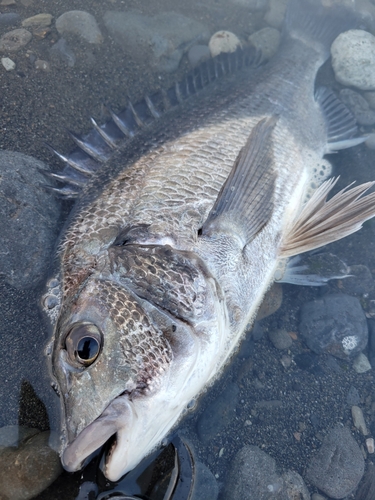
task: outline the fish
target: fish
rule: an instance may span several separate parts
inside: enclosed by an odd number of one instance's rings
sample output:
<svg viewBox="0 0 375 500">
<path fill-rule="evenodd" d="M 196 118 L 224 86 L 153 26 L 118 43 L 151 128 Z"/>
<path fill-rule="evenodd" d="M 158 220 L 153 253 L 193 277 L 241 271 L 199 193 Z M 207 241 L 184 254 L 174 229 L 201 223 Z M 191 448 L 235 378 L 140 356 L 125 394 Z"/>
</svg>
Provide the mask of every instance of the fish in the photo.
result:
<svg viewBox="0 0 375 500">
<path fill-rule="evenodd" d="M 100 447 L 108 443 L 102 466 L 106 478 L 116 482 L 156 448 L 179 421 L 191 402 L 218 378 L 238 347 L 249 323 L 253 322 L 263 297 L 280 272 L 285 274 L 289 258 L 325 245 L 359 230 L 364 221 L 375 215 L 375 193 L 369 192 L 375 182 L 348 187 L 327 198 L 338 179 L 331 177 L 331 167 L 324 155 L 362 143 L 366 138 L 358 136 L 354 117 L 329 88 L 315 88 L 316 72 L 328 58 L 330 46 L 338 34 L 352 27 L 357 16 L 340 6 L 327 7 L 305 0 L 291 0 L 287 11 L 282 43 L 276 57 L 261 65 L 259 55 L 242 50 L 207 61 L 182 83 L 159 95 L 167 110 L 161 114 L 153 96 L 138 107 L 130 103 L 126 111 L 101 127 L 94 122 L 94 132 L 82 139 L 72 136 L 80 149 L 64 158 L 68 167 L 56 180 L 67 181 L 66 187 L 55 189 L 65 196 L 78 198 L 62 234 L 57 257 L 59 269 L 57 278 L 52 280 L 58 305 L 50 310 L 55 328 L 48 352 L 51 374 L 62 404 L 62 464 L 67 471 L 78 471 Z M 145 125 L 143 116 L 147 111 L 153 118 Z M 125 136 L 128 140 L 123 148 L 117 146 Z"/>
</svg>

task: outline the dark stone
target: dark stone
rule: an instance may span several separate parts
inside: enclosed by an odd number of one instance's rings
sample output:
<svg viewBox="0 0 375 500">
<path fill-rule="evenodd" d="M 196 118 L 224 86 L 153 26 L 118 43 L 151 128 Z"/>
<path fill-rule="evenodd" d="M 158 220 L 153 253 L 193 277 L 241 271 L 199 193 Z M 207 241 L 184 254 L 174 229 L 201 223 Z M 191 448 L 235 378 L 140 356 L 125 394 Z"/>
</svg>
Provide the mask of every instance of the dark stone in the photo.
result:
<svg viewBox="0 0 375 500">
<path fill-rule="evenodd" d="M 20 15 L 18 13 L 12 12 L 8 12 L 10 13 L 6 13 L 0 14 L 0 27 L 6 27 L 13 26 L 19 23 L 21 19 Z"/>
<path fill-rule="evenodd" d="M 226 389 L 216 398 L 200 417 L 197 424 L 198 435 L 202 442 L 207 443 L 228 425 L 233 418 L 234 412 L 238 402 L 239 394 L 239 387 L 233 383 L 228 385 Z"/>
<path fill-rule="evenodd" d="M 375 320 L 371 319 L 368 320 L 369 333 L 369 337 L 368 348 L 369 346 L 368 357 L 369 361 L 373 369 L 375 368 Z"/>
<path fill-rule="evenodd" d="M 63 37 L 51 47 L 50 52 L 51 59 L 56 62 L 61 63 L 70 67 L 74 67 L 76 62 L 76 55 L 70 47 L 65 39 Z"/>
<path fill-rule="evenodd" d="M 360 402 L 360 396 L 358 391 L 354 386 L 350 386 L 346 399 L 347 404 L 351 407 L 354 406 L 358 406 Z"/>
<path fill-rule="evenodd" d="M 366 265 L 354 265 L 350 266 L 350 270 L 349 272 L 350 276 L 342 280 L 340 290 L 349 295 L 362 295 L 374 289 L 375 283 L 372 276 L 371 272 Z"/>
<path fill-rule="evenodd" d="M 318 354 L 327 353 L 342 359 L 355 355 L 362 351 L 367 345 L 368 333 L 366 318 L 359 301 L 357 298 L 342 294 L 325 295 L 322 299 L 306 303 L 302 306 L 301 313 L 300 333 L 311 350 Z"/>
<path fill-rule="evenodd" d="M 311 483 L 333 499 L 341 499 L 350 494 L 358 485 L 364 473 L 364 459 L 361 451 L 358 445 L 352 436 L 348 428 L 338 425 L 327 434 L 320 449 L 310 461 L 307 472 L 306 477 Z"/>
<path fill-rule="evenodd" d="M 46 170 L 47 168 L 43 163 L 31 157 L 18 153 L 7 151 L 0 151 L 0 195 L 1 199 L 0 208 L 0 232 L 1 236 L 0 273 L 5 276 L 7 283 L 19 289 L 35 286 L 45 277 L 57 235 L 60 207 L 54 195 L 41 186 L 46 183 L 46 179 L 39 170 Z"/>
</svg>

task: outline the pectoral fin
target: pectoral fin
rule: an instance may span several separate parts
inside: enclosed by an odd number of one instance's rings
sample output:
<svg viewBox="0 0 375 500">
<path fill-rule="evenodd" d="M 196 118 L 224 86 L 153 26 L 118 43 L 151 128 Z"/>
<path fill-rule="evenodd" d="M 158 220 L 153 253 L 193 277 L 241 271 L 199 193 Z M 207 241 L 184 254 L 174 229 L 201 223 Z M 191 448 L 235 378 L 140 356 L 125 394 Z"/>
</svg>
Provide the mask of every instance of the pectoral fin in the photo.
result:
<svg viewBox="0 0 375 500">
<path fill-rule="evenodd" d="M 263 119 L 254 127 L 245 145 L 240 152 L 230 174 L 222 188 L 215 203 L 202 228 L 202 234 L 208 236 L 223 233 L 232 234 L 241 239 L 244 247 L 260 231 L 270 218 L 273 210 L 273 197 L 275 182 L 275 176 L 273 168 L 273 159 L 271 135 L 277 121 L 275 117 Z"/>
<path fill-rule="evenodd" d="M 355 232 L 360 229 L 365 221 L 375 216 L 375 192 L 364 195 L 375 183 L 369 182 L 350 188 L 351 185 L 342 190 L 327 201 L 328 194 L 339 178 L 332 178 L 323 183 L 306 203 L 302 210 L 284 237 L 280 257 L 285 258 L 317 248 L 338 240 Z"/>
</svg>

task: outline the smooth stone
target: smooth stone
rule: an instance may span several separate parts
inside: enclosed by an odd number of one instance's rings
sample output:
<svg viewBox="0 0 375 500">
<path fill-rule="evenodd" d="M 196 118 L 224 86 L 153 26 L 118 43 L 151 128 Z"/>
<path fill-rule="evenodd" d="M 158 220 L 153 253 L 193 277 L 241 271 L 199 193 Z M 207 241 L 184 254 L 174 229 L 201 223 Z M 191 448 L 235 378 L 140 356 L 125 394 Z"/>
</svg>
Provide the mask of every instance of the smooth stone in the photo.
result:
<svg viewBox="0 0 375 500">
<path fill-rule="evenodd" d="M 56 29 L 61 35 L 72 34 L 79 36 L 83 39 L 92 44 L 99 44 L 104 40 L 96 20 L 93 15 L 87 12 L 78 10 L 72 10 L 64 13 L 56 19 Z"/>
<path fill-rule="evenodd" d="M 264 21 L 271 27 L 279 29 L 283 26 L 287 5 L 289 0 L 270 0 L 269 9 L 266 13 L 264 17 Z"/>
<path fill-rule="evenodd" d="M 218 484 L 214 476 L 208 468 L 202 463 L 198 461 L 199 462 L 195 462 L 195 479 L 192 494 L 192 498 L 195 500 L 217 500 L 219 493 L 219 489 Z"/>
<path fill-rule="evenodd" d="M 280 329 L 276 330 L 273 330 L 268 333 L 269 338 L 275 348 L 282 350 L 288 349 L 292 344 L 292 339 L 288 333 L 287 331 Z"/>
<path fill-rule="evenodd" d="M 341 285 L 340 290 L 345 293 L 349 295 L 361 295 L 365 294 L 374 289 L 375 283 L 371 272 L 367 266 L 363 265 L 352 265 L 348 270 L 349 276 L 341 281 Z"/>
<path fill-rule="evenodd" d="M 230 0 L 232 3 L 243 6 L 251 11 L 260 11 L 264 10 L 268 7 L 269 1 L 270 0 Z"/>
<path fill-rule="evenodd" d="M 0 257 L 0 274 L 5 275 L 6 282 L 17 288 L 22 289 L 35 286 L 42 281 L 47 270 L 57 235 L 57 224 L 60 214 L 60 205 L 53 194 L 42 187 L 46 180 L 40 170 L 49 170 L 45 164 L 38 160 L 20 153 L 5 151 L 0 151 L 0 194 L 2 201 L 0 205 L 0 229 L 2 250 Z"/>
<path fill-rule="evenodd" d="M 367 465 L 367 470 L 356 493 L 355 500 L 374 500 L 375 484 L 375 465 L 370 460 Z"/>
<path fill-rule="evenodd" d="M 68 44 L 64 38 L 59 39 L 50 49 L 50 54 L 51 58 L 57 62 L 60 62 L 69 67 L 74 67 L 76 60 L 75 54 Z"/>
<path fill-rule="evenodd" d="M 211 56 L 209 47 L 206 45 L 194 45 L 189 49 L 188 53 L 188 57 L 190 64 L 194 67 L 198 65 L 204 61 L 210 58 L 210 56 Z"/>
<path fill-rule="evenodd" d="M 46 13 L 42 13 L 28 18 L 23 21 L 22 22 L 22 26 L 25 28 L 38 28 L 47 27 L 51 25 L 52 20 L 53 16 L 50 14 Z"/>
<path fill-rule="evenodd" d="M 369 104 L 365 98 L 357 92 L 350 89 L 342 89 L 340 92 L 340 97 L 342 101 L 349 109 L 353 114 L 356 120 L 359 125 L 369 126 L 375 124 L 375 111 L 371 109 Z"/>
<path fill-rule="evenodd" d="M 311 459 L 308 466 L 306 477 L 311 483 L 331 498 L 336 499 L 341 499 L 350 494 L 358 485 L 364 473 L 364 460 L 363 455 L 357 443 L 352 436 L 348 428 L 337 425 L 325 437 L 321 447 L 318 451 Z"/>
<path fill-rule="evenodd" d="M 349 389 L 346 399 L 346 401 L 349 406 L 358 405 L 360 402 L 360 396 L 358 390 L 353 386 L 352 385 Z"/>
<path fill-rule="evenodd" d="M 126 12 L 107 11 L 104 16 L 104 23 L 109 33 L 116 43 L 135 58 L 148 61 L 160 71 L 173 72 L 177 69 L 184 52 L 189 50 L 191 45 L 209 41 L 210 31 L 201 23 L 178 13 L 170 12 L 161 13 L 152 17 L 141 14 L 137 11 L 130 10 Z"/>
<path fill-rule="evenodd" d="M 368 32 L 361 30 L 349 30 L 339 35 L 333 43 L 331 47 L 332 65 L 335 75 L 337 81 L 343 85 L 356 87 L 362 90 L 375 90 L 375 37 Z"/>
<path fill-rule="evenodd" d="M 370 133 L 368 136 L 367 140 L 365 142 L 366 146 L 371 150 L 374 150 L 375 148 L 375 133 Z"/>
<path fill-rule="evenodd" d="M 327 500 L 325 496 L 323 496 L 317 493 L 315 493 L 311 496 L 311 500 Z"/>
<path fill-rule="evenodd" d="M 11 59 L 7 57 L 3 58 L 1 58 L 1 63 L 5 69 L 6 71 L 10 71 L 14 70 L 16 66 L 15 62 Z"/>
<path fill-rule="evenodd" d="M 367 451 L 369 454 L 373 454 L 375 451 L 375 443 L 373 438 L 367 438 L 365 442 L 367 450 Z"/>
<path fill-rule="evenodd" d="M 368 352 L 368 358 L 372 368 L 375 368 L 375 320 L 373 319 L 369 319 L 368 322 L 369 333 Z"/>
<path fill-rule="evenodd" d="M 237 453 L 232 461 L 226 483 L 224 492 L 222 496 L 223 500 L 245 499 L 248 500 L 268 500 L 271 498 L 275 500 L 292 500 L 297 498 L 303 500 L 309 500 L 309 494 L 303 479 L 295 472 L 289 471 L 281 476 L 277 474 L 275 460 L 257 447 L 246 445 Z"/>
<path fill-rule="evenodd" d="M 266 27 L 256 32 L 249 36 L 248 41 L 254 46 L 261 51 L 262 55 L 262 60 L 266 61 L 272 58 L 277 52 L 280 44 L 281 36 L 280 32 L 276 28 Z"/>
<path fill-rule="evenodd" d="M 27 439 L 18 447 L 10 447 L 2 450 L 0 454 L 0 478 L 1 490 L 0 497 L 5 499 L 20 500 L 30 500 L 50 486 L 61 473 L 62 469 L 60 458 L 57 452 L 51 449 L 49 445 L 50 431 L 38 433 Z"/>
<path fill-rule="evenodd" d="M 229 31 L 222 30 L 214 33 L 210 39 L 209 44 L 209 48 L 212 58 L 222 53 L 229 53 L 236 52 L 237 48 L 241 47 L 241 43 L 237 36 Z"/>
<path fill-rule="evenodd" d="M 0 14 L 0 27 L 4 27 L 11 26 L 15 25 L 19 23 L 21 19 L 21 17 L 18 13 L 12 12 L 8 13 L 6 13 Z"/>
<path fill-rule="evenodd" d="M 49 71 L 50 69 L 50 65 L 48 61 L 37 59 L 34 64 L 35 69 L 40 70 Z"/>
<path fill-rule="evenodd" d="M 198 436 L 203 443 L 207 443 L 212 439 L 228 425 L 234 417 L 234 411 L 238 403 L 239 395 L 239 389 L 237 385 L 232 382 L 210 405 L 199 418 L 197 425 Z"/>
<path fill-rule="evenodd" d="M 343 294 L 334 294 L 324 296 L 323 298 L 306 303 L 302 306 L 301 311 L 300 333 L 309 348 L 317 354 L 326 353 L 342 359 L 352 356 L 360 352 L 366 347 L 368 338 L 368 329 L 365 315 L 358 298 Z"/>
<path fill-rule="evenodd" d="M 364 373 L 370 370 L 371 370 L 371 365 L 368 359 L 365 354 L 361 353 L 354 359 L 353 364 L 353 366 L 354 370 L 358 373 Z"/>
<path fill-rule="evenodd" d="M 354 405 L 351 409 L 351 412 L 354 426 L 365 436 L 368 435 L 368 432 L 363 413 L 360 407 Z"/>
<path fill-rule="evenodd" d="M 274 283 L 270 289 L 269 289 L 264 297 L 261 305 L 257 313 L 256 320 L 257 322 L 273 314 L 280 308 L 282 303 L 283 297 L 282 284 Z"/>
<path fill-rule="evenodd" d="M 16 1 L 14 0 L 2 0 L 0 4 L 0 5 L 5 6 L 15 5 L 16 3 Z"/>
<path fill-rule="evenodd" d="M 32 34 L 27 30 L 23 28 L 19 28 L 6 33 L 0 38 L 0 52 L 15 52 L 22 48 L 30 42 L 32 38 Z"/>
</svg>

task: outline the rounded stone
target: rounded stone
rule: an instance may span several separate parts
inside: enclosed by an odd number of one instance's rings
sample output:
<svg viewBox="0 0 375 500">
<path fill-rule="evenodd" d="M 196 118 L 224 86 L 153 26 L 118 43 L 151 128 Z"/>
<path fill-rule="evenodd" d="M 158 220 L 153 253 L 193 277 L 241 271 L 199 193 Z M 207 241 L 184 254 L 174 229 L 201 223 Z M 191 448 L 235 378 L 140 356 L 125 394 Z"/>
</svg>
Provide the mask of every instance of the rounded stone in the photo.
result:
<svg viewBox="0 0 375 500">
<path fill-rule="evenodd" d="M 266 27 L 256 32 L 249 36 L 249 42 L 254 46 L 261 51 L 262 55 L 262 60 L 268 60 L 276 54 L 278 50 L 280 44 L 281 34 L 276 28 Z"/>
<path fill-rule="evenodd" d="M 312 458 L 308 466 L 306 477 L 311 483 L 331 498 L 336 499 L 342 499 L 351 493 L 358 485 L 364 473 L 364 459 L 361 451 L 358 445 L 347 428 L 338 425 L 327 434 L 320 449 Z"/>
<path fill-rule="evenodd" d="M 373 125 L 375 122 L 375 111 L 371 109 L 369 104 L 365 98 L 357 92 L 350 89 L 344 89 L 340 91 L 340 97 L 342 101 L 350 110 L 353 114 L 358 124 L 366 126 Z"/>
<path fill-rule="evenodd" d="M 29 43 L 33 35 L 27 30 L 23 28 L 19 28 L 6 33 L 0 38 L 0 52 L 15 52 L 17 51 Z"/>
<path fill-rule="evenodd" d="M 288 332 L 284 330 L 279 329 L 277 330 L 273 330 L 268 333 L 270 341 L 271 341 L 275 348 L 282 350 L 288 349 L 292 344 L 292 339 L 288 333 Z"/>
<path fill-rule="evenodd" d="M 16 66 L 15 62 L 11 59 L 7 57 L 3 58 L 1 58 L 1 63 L 5 69 L 6 71 L 10 71 L 14 70 Z"/>
<path fill-rule="evenodd" d="M 350 30 L 339 35 L 333 43 L 331 47 L 332 63 L 336 79 L 340 83 L 347 86 L 352 86 L 364 90 L 375 90 L 375 37 L 371 34 L 362 30 Z"/>
<path fill-rule="evenodd" d="M 353 366 L 354 370 L 358 373 L 364 373 L 370 370 L 371 370 L 371 365 L 368 359 L 365 354 L 361 353 L 354 359 Z"/>
<path fill-rule="evenodd" d="M 69 33 L 77 35 L 92 44 L 100 44 L 103 40 L 102 35 L 94 16 L 87 12 L 78 10 L 75 10 L 66 12 L 57 18 L 56 23 L 56 29 L 62 36 Z"/>
<path fill-rule="evenodd" d="M 17 24 L 19 23 L 21 18 L 19 14 L 14 12 L 8 12 L 10 13 L 6 13 L 0 14 L 0 27 L 12 26 Z"/>
<path fill-rule="evenodd" d="M 23 21 L 22 22 L 22 26 L 25 28 L 38 28 L 47 27 L 51 25 L 52 20 L 53 16 L 50 14 L 46 13 L 42 13 L 28 18 Z"/>
<path fill-rule="evenodd" d="M 318 354 L 325 353 L 344 359 L 359 353 L 366 347 L 368 339 L 368 330 L 366 318 L 358 299 L 344 294 L 325 295 L 322 299 L 312 301 L 304 304 L 301 310 L 301 316 L 300 331 L 303 338 L 310 349 Z"/>
<path fill-rule="evenodd" d="M 241 47 L 241 43 L 236 35 L 228 31 L 223 30 L 215 33 L 211 38 L 209 42 L 209 47 L 212 58 L 222 53 L 229 53 L 234 52 L 237 48 Z"/>
<path fill-rule="evenodd" d="M 270 26 L 274 28 L 281 28 L 284 22 L 285 15 L 287 6 L 288 0 L 270 0 L 269 8 L 264 17 L 265 22 Z"/>
</svg>

